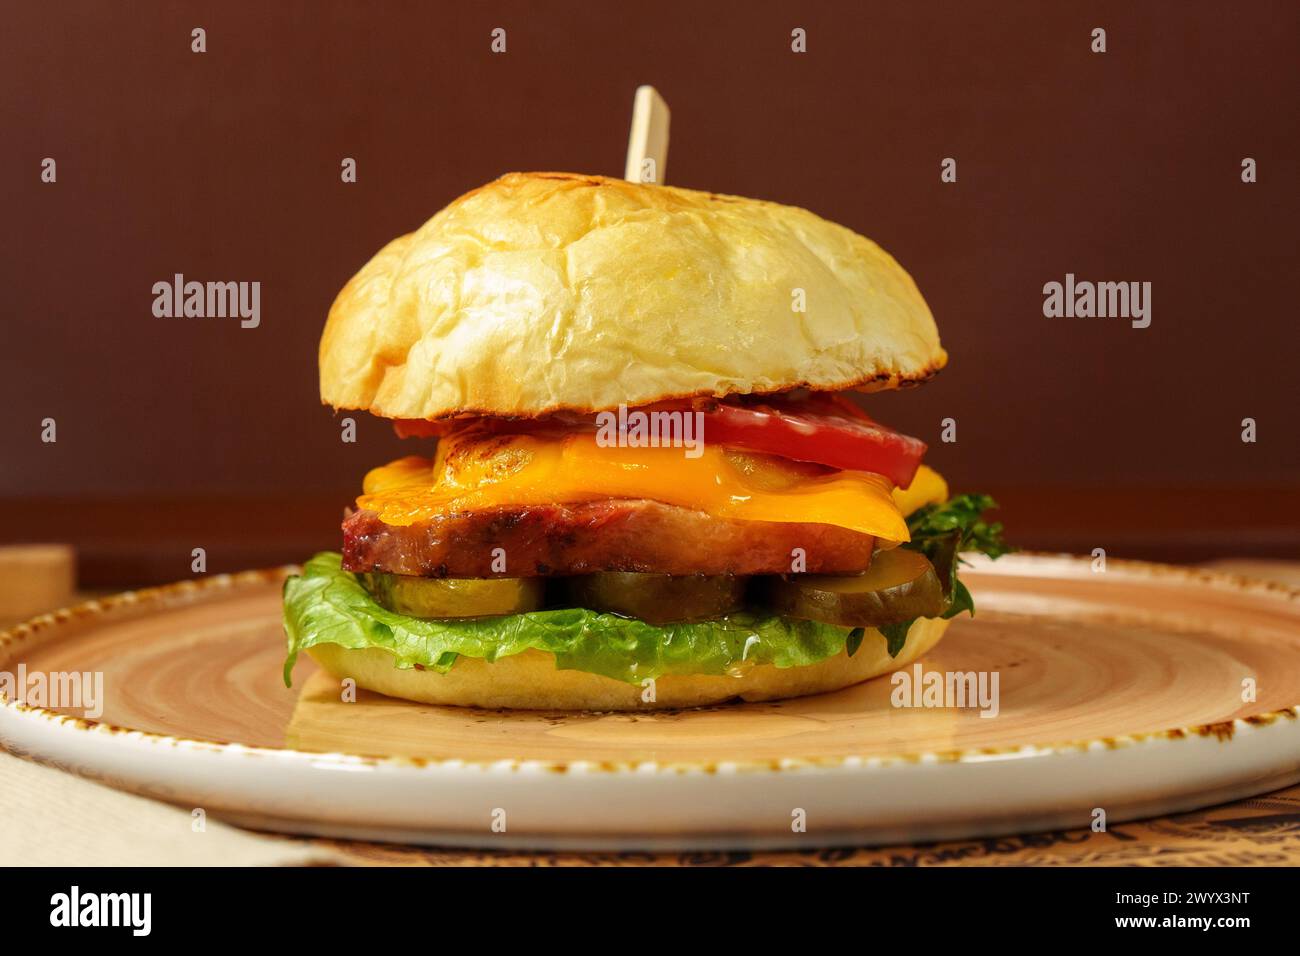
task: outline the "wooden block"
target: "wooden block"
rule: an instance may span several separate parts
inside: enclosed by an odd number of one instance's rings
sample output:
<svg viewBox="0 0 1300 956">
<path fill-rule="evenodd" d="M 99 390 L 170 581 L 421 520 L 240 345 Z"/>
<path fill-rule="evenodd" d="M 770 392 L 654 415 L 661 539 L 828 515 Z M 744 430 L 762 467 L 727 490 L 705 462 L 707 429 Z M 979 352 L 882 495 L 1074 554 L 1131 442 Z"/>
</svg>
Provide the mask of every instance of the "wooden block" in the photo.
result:
<svg viewBox="0 0 1300 956">
<path fill-rule="evenodd" d="M 72 603 L 76 582 L 76 554 L 73 546 L 60 544 L 22 544 L 0 546 L 0 620 L 21 620 Z"/>
</svg>

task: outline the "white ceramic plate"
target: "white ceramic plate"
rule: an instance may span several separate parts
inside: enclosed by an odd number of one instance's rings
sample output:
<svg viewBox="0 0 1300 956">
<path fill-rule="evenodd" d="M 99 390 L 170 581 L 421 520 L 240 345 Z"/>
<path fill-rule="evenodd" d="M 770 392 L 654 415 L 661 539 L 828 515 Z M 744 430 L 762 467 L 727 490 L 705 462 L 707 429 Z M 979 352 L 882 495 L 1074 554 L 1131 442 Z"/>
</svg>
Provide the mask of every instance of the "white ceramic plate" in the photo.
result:
<svg viewBox="0 0 1300 956">
<path fill-rule="evenodd" d="M 1242 798 L 1300 782 L 1300 590 L 1197 571 L 1114 561 L 1099 575 L 1085 559 L 1019 555 L 977 564 L 968 577 L 980 615 L 958 621 L 923 663 L 924 671 L 998 674 L 998 716 L 982 718 L 976 709 L 894 707 L 889 677 L 827 695 L 780 702 L 637 714 L 524 713 L 426 707 L 367 694 L 345 704 L 335 682 L 303 661 L 292 690 L 282 686 L 279 585 L 287 569 L 212 578 L 110 598 L 37 619 L 0 635 L 0 671 L 104 673 L 103 713 L 92 722 L 71 709 L 0 703 L 0 737 L 10 749 L 111 784 L 266 830 L 446 845 L 552 849 L 769 848 L 945 839 L 1090 825 L 1101 809 L 1110 823 Z"/>
</svg>

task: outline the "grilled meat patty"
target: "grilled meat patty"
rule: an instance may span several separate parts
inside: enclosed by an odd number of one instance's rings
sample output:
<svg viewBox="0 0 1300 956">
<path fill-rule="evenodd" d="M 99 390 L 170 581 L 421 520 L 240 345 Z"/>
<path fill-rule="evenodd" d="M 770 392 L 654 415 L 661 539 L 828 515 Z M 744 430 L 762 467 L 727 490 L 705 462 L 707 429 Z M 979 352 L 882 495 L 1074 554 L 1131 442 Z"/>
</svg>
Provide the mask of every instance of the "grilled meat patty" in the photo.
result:
<svg viewBox="0 0 1300 956">
<path fill-rule="evenodd" d="M 605 571 L 651 572 L 677 575 L 766 574 L 791 572 L 796 549 L 803 549 L 803 570 L 814 573 L 851 573 L 868 568 L 875 540 L 872 536 L 825 524 L 760 522 L 720 519 L 696 510 L 645 500 L 607 499 L 582 503 L 508 507 L 443 515 L 407 526 L 386 525 L 371 511 L 358 511 L 344 520 L 343 568 L 356 572 L 376 571 L 431 577 L 461 577 L 573 575 Z M 495 549 L 504 550 L 505 570 L 492 567 Z"/>
</svg>

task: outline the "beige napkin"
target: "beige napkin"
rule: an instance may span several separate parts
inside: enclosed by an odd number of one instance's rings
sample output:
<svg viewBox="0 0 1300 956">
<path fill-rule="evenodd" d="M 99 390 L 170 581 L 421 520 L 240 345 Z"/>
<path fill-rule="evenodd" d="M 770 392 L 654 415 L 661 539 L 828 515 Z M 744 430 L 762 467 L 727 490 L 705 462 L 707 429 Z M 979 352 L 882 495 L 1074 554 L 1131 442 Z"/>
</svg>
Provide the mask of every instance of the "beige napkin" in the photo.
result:
<svg viewBox="0 0 1300 956">
<path fill-rule="evenodd" d="M 0 866 L 257 866 L 331 864 L 347 863 L 343 855 L 291 839 L 253 834 L 209 818 L 204 821 L 203 829 L 196 833 L 190 811 L 103 786 L 68 773 L 33 763 L 0 750 Z"/>
</svg>

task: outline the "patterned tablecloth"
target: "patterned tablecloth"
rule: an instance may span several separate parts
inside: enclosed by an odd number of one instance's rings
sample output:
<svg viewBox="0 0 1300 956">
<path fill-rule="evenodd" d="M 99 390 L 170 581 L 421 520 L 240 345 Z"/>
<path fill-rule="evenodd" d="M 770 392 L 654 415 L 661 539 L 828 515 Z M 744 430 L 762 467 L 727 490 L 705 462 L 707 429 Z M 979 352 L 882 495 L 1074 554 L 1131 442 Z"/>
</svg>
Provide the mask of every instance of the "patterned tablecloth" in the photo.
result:
<svg viewBox="0 0 1300 956">
<path fill-rule="evenodd" d="M 441 866 L 741 866 L 764 865 L 821 866 L 996 866 L 1019 865 L 1078 866 L 1265 866 L 1300 865 L 1300 785 L 1272 794 L 1185 814 L 1111 826 L 1103 834 L 1084 829 L 938 843 L 867 848 L 811 848 L 805 851 L 644 853 L 533 853 L 502 851 L 469 851 L 321 840 L 300 841 L 341 855 L 349 862 L 364 865 Z"/>
</svg>

